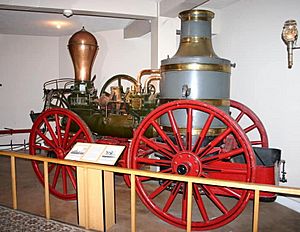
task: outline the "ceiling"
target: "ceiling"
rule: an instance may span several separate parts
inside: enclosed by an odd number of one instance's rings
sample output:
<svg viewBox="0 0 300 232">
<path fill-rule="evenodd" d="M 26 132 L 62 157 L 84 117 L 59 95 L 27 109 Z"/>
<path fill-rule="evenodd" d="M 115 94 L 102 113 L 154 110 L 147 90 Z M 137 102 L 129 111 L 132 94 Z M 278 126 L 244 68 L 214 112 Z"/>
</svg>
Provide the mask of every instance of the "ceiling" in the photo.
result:
<svg viewBox="0 0 300 232">
<path fill-rule="evenodd" d="M 31 8 L 24 8 L 20 9 L 13 6 L 8 9 L 4 7 L 0 7 L 0 34 L 26 35 L 41 36 L 63 36 L 70 35 L 79 30 L 84 26 L 89 32 L 95 32 L 108 30 L 123 29 L 137 19 L 122 17 L 118 18 L 114 17 L 105 17 L 94 14 L 78 14 L 75 11 L 73 17 L 65 17 L 60 11 L 46 12 L 40 12 Z M 202 6 L 214 9 L 219 9 L 238 1 L 239 0 L 209 0 L 205 1 L 193 0 L 171 0 L 177 2 L 187 2 L 191 1 L 204 3 L 200 6 Z M 170 1 L 170 0 L 139 0 L 142 1 L 151 1 L 153 2 Z"/>
<path fill-rule="evenodd" d="M 74 15 L 68 18 L 62 15 L 64 14 L 34 12 L 24 11 L 4 10 L 0 10 L 0 34 L 28 35 L 41 36 L 63 36 L 70 35 L 79 30 L 84 26 L 87 30 L 91 32 L 95 32 L 108 30 L 123 29 L 134 20 L 132 19 L 127 19 L 106 17 Z"/>
</svg>

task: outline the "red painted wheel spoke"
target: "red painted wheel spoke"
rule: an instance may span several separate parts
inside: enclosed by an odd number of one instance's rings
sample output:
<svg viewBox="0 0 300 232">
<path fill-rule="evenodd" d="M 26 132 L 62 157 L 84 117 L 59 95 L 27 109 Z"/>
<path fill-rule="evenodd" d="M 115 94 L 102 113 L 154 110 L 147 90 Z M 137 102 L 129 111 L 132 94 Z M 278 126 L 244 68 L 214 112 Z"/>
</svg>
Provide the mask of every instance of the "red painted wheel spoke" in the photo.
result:
<svg viewBox="0 0 300 232">
<path fill-rule="evenodd" d="M 71 119 L 69 118 L 67 118 L 67 122 L 66 124 L 64 136 L 63 143 L 63 145 L 61 146 L 66 147 L 68 139 L 69 139 L 70 127 L 71 123 Z"/>
<path fill-rule="evenodd" d="M 236 149 L 228 152 L 222 153 L 209 157 L 201 159 L 202 163 L 207 164 L 209 162 L 218 161 L 222 161 L 220 160 L 231 158 L 240 154 L 245 150 L 242 148 L 238 148 L 240 149 Z"/>
<path fill-rule="evenodd" d="M 244 112 L 240 112 L 239 114 L 235 119 L 236 123 L 237 121 L 238 123 L 245 114 Z"/>
<path fill-rule="evenodd" d="M 64 166 L 62 166 L 62 176 L 61 174 L 62 179 L 63 191 L 64 194 L 67 194 L 67 182 L 66 171 L 66 167 Z"/>
<path fill-rule="evenodd" d="M 179 191 L 182 184 L 182 183 L 177 182 L 175 186 L 175 188 L 174 186 L 169 197 L 165 204 L 164 208 L 162 210 L 163 212 L 167 212 L 171 206 L 175 199 Z"/>
<path fill-rule="evenodd" d="M 241 194 L 234 190 L 228 187 L 223 187 L 222 190 L 228 193 L 238 199 L 242 198 L 241 197 Z"/>
<path fill-rule="evenodd" d="M 168 115 L 169 119 L 173 132 L 173 134 L 179 147 L 180 151 L 184 150 L 184 148 L 181 137 L 180 132 L 177 125 L 176 120 L 172 111 L 168 111 Z"/>
<path fill-rule="evenodd" d="M 160 144 L 149 139 L 143 136 L 142 138 L 141 136 L 141 141 L 145 143 L 151 148 L 155 151 L 156 151 L 168 158 L 171 158 L 175 155 L 171 153 L 161 145 Z"/>
<path fill-rule="evenodd" d="M 209 218 L 204 204 L 198 188 L 197 184 L 193 184 L 193 188 L 194 198 L 195 200 L 202 217 L 202 219 L 205 221 L 203 222 L 208 222 L 209 220 Z"/>
<path fill-rule="evenodd" d="M 169 160 L 156 159 L 144 158 L 138 157 L 140 158 L 136 158 L 137 163 L 147 164 L 155 166 L 170 167 L 171 165 L 171 161 Z"/>
<path fill-rule="evenodd" d="M 66 147 L 66 150 L 72 149 L 71 148 L 77 141 L 82 132 L 82 131 L 80 128 L 76 133 L 69 141 Z"/>
<path fill-rule="evenodd" d="M 186 149 L 187 151 L 191 151 L 192 147 L 192 137 L 193 121 L 193 110 L 190 108 L 188 108 L 187 113 L 187 118 L 186 139 Z"/>
<path fill-rule="evenodd" d="M 52 164 L 49 164 L 48 171 L 49 175 L 52 171 L 56 166 L 56 164 L 50 163 Z"/>
<path fill-rule="evenodd" d="M 201 158 L 206 155 L 216 146 L 231 132 L 231 128 L 227 128 L 226 130 L 219 135 L 205 147 L 200 152 L 200 154 L 198 154 L 199 158 Z"/>
<path fill-rule="evenodd" d="M 221 201 L 217 198 L 215 194 L 211 191 L 209 186 L 202 185 L 202 189 L 205 191 L 207 196 L 216 207 L 224 214 L 228 213 L 228 210 L 227 209 Z"/>
<path fill-rule="evenodd" d="M 232 174 L 233 176 L 238 175 L 246 176 L 248 172 L 247 171 L 245 165 L 237 163 L 225 162 L 220 162 L 216 165 L 214 165 L 211 163 L 207 165 L 203 165 L 203 170 L 205 170 L 207 172 L 217 172 L 227 174 Z"/>
<path fill-rule="evenodd" d="M 253 124 L 252 125 L 244 129 L 244 132 L 247 133 L 251 131 L 257 127 L 255 126 L 257 125 Z"/>
<path fill-rule="evenodd" d="M 46 118 L 44 118 L 44 122 L 46 126 L 46 127 L 48 130 L 50 134 L 52 139 L 54 142 L 56 146 L 59 146 L 59 144 L 56 136 L 54 131 L 49 122 Z"/>
<path fill-rule="evenodd" d="M 59 147 L 60 146 L 62 146 L 62 137 L 60 123 L 58 114 L 55 114 L 55 118 L 56 130 L 58 142 Z"/>
<path fill-rule="evenodd" d="M 264 143 L 261 141 L 250 141 L 251 145 L 262 145 Z"/>
<path fill-rule="evenodd" d="M 200 134 L 194 146 L 193 150 L 195 153 L 199 153 L 200 151 L 200 149 L 206 136 L 208 131 L 215 116 L 213 115 L 215 114 L 210 114 L 204 125 Z"/>
<path fill-rule="evenodd" d="M 150 198 L 148 199 L 153 199 L 159 195 L 159 194 L 165 190 L 166 190 L 167 187 L 173 183 L 173 181 L 169 180 L 165 180 L 167 181 L 164 181 L 162 185 L 161 185 L 157 188 L 148 196 Z"/>
<path fill-rule="evenodd" d="M 76 184 L 76 177 L 74 175 L 74 171 L 73 173 L 72 167 L 66 166 L 66 170 L 70 180 L 75 190 L 77 189 Z"/>
<path fill-rule="evenodd" d="M 178 147 L 176 147 L 176 146 L 171 140 L 160 127 L 156 121 L 154 121 L 150 124 L 154 127 L 158 134 L 169 147 L 170 145 L 170 147 L 173 151 L 177 153 L 178 151 Z"/>
<path fill-rule="evenodd" d="M 40 130 L 36 130 L 36 132 L 42 139 L 46 144 L 52 148 L 55 148 L 56 146 L 51 140 L 47 138 L 45 134 L 43 134 Z"/>
<path fill-rule="evenodd" d="M 56 165 L 56 168 L 52 183 L 51 187 L 55 189 L 56 187 L 59 175 L 60 175 L 61 165 Z"/>
</svg>

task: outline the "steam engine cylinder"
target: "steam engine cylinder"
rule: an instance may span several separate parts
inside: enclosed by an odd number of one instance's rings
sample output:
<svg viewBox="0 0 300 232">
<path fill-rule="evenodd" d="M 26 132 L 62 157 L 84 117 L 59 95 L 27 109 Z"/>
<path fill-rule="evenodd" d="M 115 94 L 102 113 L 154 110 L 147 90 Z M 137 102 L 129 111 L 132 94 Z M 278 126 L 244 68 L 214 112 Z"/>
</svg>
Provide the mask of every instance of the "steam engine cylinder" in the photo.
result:
<svg viewBox="0 0 300 232">
<path fill-rule="evenodd" d="M 161 61 L 160 101 L 162 103 L 179 99 L 188 99 L 199 100 L 215 106 L 227 112 L 229 111 L 230 78 L 231 68 L 230 60 L 223 59 L 218 57 L 213 50 L 211 38 L 212 37 L 211 28 L 211 22 L 214 16 L 214 12 L 203 10 L 191 10 L 182 12 L 178 15 L 181 20 L 181 31 L 180 44 L 177 53 L 172 57 Z M 196 129 L 201 129 L 207 115 L 197 115 Z M 212 128 L 216 128 L 215 133 L 224 126 L 216 120 L 212 124 Z M 168 127 L 169 125 L 168 119 L 160 121 L 163 126 Z M 175 116 L 179 122 L 182 114 L 179 112 Z M 178 127 L 185 128 L 184 123 Z M 183 118 L 181 122 L 186 122 Z"/>
</svg>

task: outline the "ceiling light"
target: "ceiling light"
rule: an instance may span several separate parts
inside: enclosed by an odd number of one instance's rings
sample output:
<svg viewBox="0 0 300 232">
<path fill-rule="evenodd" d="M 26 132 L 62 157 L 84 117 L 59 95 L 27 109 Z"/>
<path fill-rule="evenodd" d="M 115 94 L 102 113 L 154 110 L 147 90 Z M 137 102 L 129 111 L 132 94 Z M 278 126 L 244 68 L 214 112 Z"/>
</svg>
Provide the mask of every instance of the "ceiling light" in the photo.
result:
<svg viewBox="0 0 300 232">
<path fill-rule="evenodd" d="M 72 16 L 73 15 L 73 11 L 70 9 L 66 9 L 63 11 L 63 15 L 68 18 Z"/>
</svg>

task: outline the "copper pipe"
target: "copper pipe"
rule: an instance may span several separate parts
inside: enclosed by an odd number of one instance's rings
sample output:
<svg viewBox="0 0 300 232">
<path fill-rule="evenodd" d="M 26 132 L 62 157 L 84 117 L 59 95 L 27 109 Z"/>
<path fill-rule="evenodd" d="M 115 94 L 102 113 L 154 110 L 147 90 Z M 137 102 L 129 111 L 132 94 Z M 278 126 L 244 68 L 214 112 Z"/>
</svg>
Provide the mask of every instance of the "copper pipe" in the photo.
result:
<svg viewBox="0 0 300 232">
<path fill-rule="evenodd" d="M 147 78 L 144 84 L 145 89 L 145 93 L 148 94 L 148 86 L 150 83 L 151 82 L 157 80 L 161 80 L 161 76 L 151 76 Z"/>
<path fill-rule="evenodd" d="M 142 89 L 141 86 L 142 86 L 141 81 L 142 76 L 147 75 L 156 74 L 160 74 L 160 69 L 144 69 L 146 70 L 142 70 L 139 74 L 137 78 L 136 91 L 139 94 L 141 94 Z"/>
</svg>

